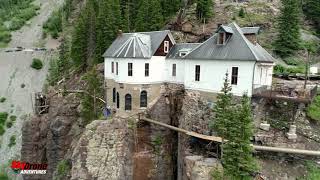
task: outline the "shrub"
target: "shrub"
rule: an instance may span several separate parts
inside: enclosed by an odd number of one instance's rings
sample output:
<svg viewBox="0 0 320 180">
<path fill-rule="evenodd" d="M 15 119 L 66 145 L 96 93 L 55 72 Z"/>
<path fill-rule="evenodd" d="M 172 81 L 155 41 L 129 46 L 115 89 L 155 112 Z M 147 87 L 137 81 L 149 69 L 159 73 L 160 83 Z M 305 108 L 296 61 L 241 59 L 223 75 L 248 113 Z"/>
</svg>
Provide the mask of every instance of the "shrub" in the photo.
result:
<svg viewBox="0 0 320 180">
<path fill-rule="evenodd" d="M 8 145 L 9 148 L 10 146 L 10 148 L 15 145 L 16 145 L 16 136 L 14 135 L 10 137 L 10 141 Z"/>
<path fill-rule="evenodd" d="M 13 115 L 11 115 L 10 118 L 11 121 L 15 122 L 17 118 L 17 116 Z"/>
<path fill-rule="evenodd" d="M 243 8 L 241 8 L 238 15 L 239 17 L 244 18 L 245 17 L 245 13 Z"/>
<path fill-rule="evenodd" d="M 0 103 L 2 103 L 6 101 L 6 98 L 5 97 L 1 97 L 0 99 Z"/>
<path fill-rule="evenodd" d="M 0 125 L 4 125 L 8 117 L 8 113 L 6 112 L 0 112 Z"/>
<path fill-rule="evenodd" d="M 63 160 L 59 162 L 57 166 L 57 172 L 59 177 L 65 177 L 70 169 L 70 166 L 67 160 Z"/>
<path fill-rule="evenodd" d="M 34 58 L 32 63 L 31 66 L 33 68 L 37 70 L 38 70 L 42 69 L 43 65 L 42 61 L 40 59 Z"/>
<path fill-rule="evenodd" d="M 61 10 L 58 11 L 54 12 L 53 12 L 51 16 L 43 26 L 43 29 L 48 33 L 54 38 L 58 38 L 59 34 L 59 32 L 62 32 L 62 19 Z"/>
<path fill-rule="evenodd" d="M 308 117 L 309 117 L 314 120 L 320 121 L 320 96 L 318 95 L 310 105 L 307 109 L 307 113 Z"/>
<path fill-rule="evenodd" d="M 13 124 L 13 122 L 12 121 L 8 121 L 6 124 L 7 128 L 11 128 Z"/>
<path fill-rule="evenodd" d="M 1 124 L 0 126 L 0 136 L 1 136 L 5 133 L 5 129 Z"/>
</svg>

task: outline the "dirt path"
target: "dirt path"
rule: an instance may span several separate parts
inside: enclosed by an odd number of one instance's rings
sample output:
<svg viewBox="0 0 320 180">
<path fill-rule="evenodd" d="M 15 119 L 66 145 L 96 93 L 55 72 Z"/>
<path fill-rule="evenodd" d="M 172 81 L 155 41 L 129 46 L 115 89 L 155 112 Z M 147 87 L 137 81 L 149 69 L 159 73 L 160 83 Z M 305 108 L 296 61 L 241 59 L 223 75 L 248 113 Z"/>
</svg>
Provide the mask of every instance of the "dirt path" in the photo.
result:
<svg viewBox="0 0 320 180">
<path fill-rule="evenodd" d="M 12 159 L 19 160 L 20 158 L 21 142 L 21 128 L 24 120 L 25 120 L 33 113 L 31 95 L 42 90 L 48 72 L 49 60 L 53 52 L 46 51 L 30 52 L 7 52 L 7 53 L 0 49 L 0 97 L 5 97 L 6 99 L 5 103 L 0 103 L 0 112 L 7 112 L 11 115 L 17 116 L 17 120 L 12 127 L 7 129 L 4 135 L 0 139 L 0 166 L 6 166 L 7 162 Z M 38 0 L 34 3 L 41 4 L 41 8 L 38 15 L 30 20 L 29 24 L 24 26 L 21 30 L 12 33 L 12 40 L 8 47 L 10 48 L 20 46 L 27 48 L 37 47 L 37 43 L 41 40 L 42 30 L 42 24 L 45 22 L 52 12 L 55 9 L 63 3 L 63 0 Z M 30 67 L 33 58 L 38 58 L 42 60 L 45 66 L 39 71 Z M 16 145 L 10 148 L 8 146 L 10 137 L 14 135 L 16 136 Z M 22 88 L 21 84 L 25 84 L 25 87 Z"/>
</svg>

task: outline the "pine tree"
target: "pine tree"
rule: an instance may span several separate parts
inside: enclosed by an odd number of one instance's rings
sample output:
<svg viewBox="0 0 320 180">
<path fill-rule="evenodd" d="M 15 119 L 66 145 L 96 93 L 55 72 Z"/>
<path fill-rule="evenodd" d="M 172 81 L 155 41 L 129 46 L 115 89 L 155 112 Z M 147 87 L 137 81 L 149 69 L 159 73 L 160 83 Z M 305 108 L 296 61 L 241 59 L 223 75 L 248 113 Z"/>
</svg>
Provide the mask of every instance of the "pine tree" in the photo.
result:
<svg viewBox="0 0 320 180">
<path fill-rule="evenodd" d="M 102 85 L 102 81 L 99 77 L 99 75 L 96 69 L 96 67 L 94 67 L 89 71 L 87 72 L 83 78 L 84 79 L 86 83 L 86 87 L 85 91 L 88 92 L 83 94 L 81 103 L 82 107 L 81 112 L 81 117 L 83 117 L 85 121 L 85 125 L 90 123 L 93 120 L 97 119 L 99 115 L 98 110 L 102 107 L 102 103 L 98 100 L 94 100 L 94 96 L 97 97 L 101 96 L 103 93 Z"/>
<path fill-rule="evenodd" d="M 213 16 L 213 1 L 211 0 L 197 0 L 197 6 L 196 10 L 198 19 L 203 20 L 203 19 L 207 19 Z"/>
<path fill-rule="evenodd" d="M 278 31 L 279 33 L 277 38 L 274 44 L 275 46 L 275 52 L 282 57 L 286 57 L 294 54 L 294 52 L 300 48 L 300 29 L 299 24 L 300 20 L 299 17 L 300 15 L 299 4 L 298 0 L 282 0 L 282 4 L 283 6 L 281 9 L 281 13 L 278 19 Z"/>
<path fill-rule="evenodd" d="M 232 100 L 231 87 L 229 83 L 228 73 L 227 73 L 224 81 L 224 85 L 221 92 L 218 96 L 216 104 L 214 109 L 215 117 L 210 124 L 217 134 L 223 138 L 223 141 L 221 146 L 222 152 L 222 161 L 225 173 L 224 174 L 232 179 L 249 179 L 251 173 L 257 169 L 255 161 L 252 155 L 252 148 L 250 145 L 250 139 L 253 135 L 252 128 L 252 119 L 250 102 L 248 96 L 244 95 L 241 100 L 241 105 L 236 105 L 232 104 Z"/>
<path fill-rule="evenodd" d="M 140 32 L 145 31 L 149 28 L 149 23 L 151 18 L 149 13 L 150 11 L 150 4 L 148 0 L 141 0 L 140 7 L 139 7 L 137 16 L 136 21 L 135 27 L 136 31 Z"/>
<path fill-rule="evenodd" d="M 319 0 L 306 0 L 304 4 L 303 5 L 303 10 L 307 17 L 307 18 L 311 20 L 316 24 L 317 28 L 317 32 L 320 36 L 320 4 Z"/>
<path fill-rule="evenodd" d="M 160 30 L 163 26 L 163 18 L 161 6 L 159 0 L 150 0 L 150 21 L 148 27 L 149 25 L 149 31 L 153 31 Z"/>
</svg>

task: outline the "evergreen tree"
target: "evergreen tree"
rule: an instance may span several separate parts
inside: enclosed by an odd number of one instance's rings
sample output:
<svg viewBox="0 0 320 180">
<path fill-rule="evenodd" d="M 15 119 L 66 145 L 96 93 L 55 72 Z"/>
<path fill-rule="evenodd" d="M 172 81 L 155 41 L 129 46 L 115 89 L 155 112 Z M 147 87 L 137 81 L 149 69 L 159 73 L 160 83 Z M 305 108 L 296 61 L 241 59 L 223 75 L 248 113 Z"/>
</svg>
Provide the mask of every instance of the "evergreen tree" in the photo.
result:
<svg viewBox="0 0 320 180">
<path fill-rule="evenodd" d="M 147 30 L 149 25 L 150 19 L 151 18 L 149 13 L 150 5 L 148 0 L 141 0 L 141 2 L 140 6 L 138 10 L 138 14 L 136 20 L 135 28 L 137 32 L 145 31 Z"/>
<path fill-rule="evenodd" d="M 163 18 L 162 11 L 161 7 L 160 2 L 159 0 L 150 0 L 150 21 L 148 27 L 149 25 L 149 31 L 153 31 L 160 30 L 163 26 Z"/>
<path fill-rule="evenodd" d="M 320 4 L 319 0 L 306 0 L 303 6 L 303 10 L 307 17 L 307 18 L 311 20 L 316 24 L 317 28 L 317 33 L 320 34 Z"/>
<path fill-rule="evenodd" d="M 203 19 L 207 19 L 213 16 L 213 1 L 211 0 L 197 0 L 197 6 L 196 10 L 198 19 L 203 20 Z"/>
<path fill-rule="evenodd" d="M 294 52 L 300 48 L 300 42 L 301 42 L 300 38 L 299 15 L 300 15 L 299 4 L 298 0 L 282 0 L 282 4 L 283 6 L 281 9 L 281 13 L 278 19 L 278 31 L 279 33 L 277 38 L 274 44 L 275 46 L 275 52 L 282 57 L 286 57 L 291 55 L 295 53 Z"/>
<path fill-rule="evenodd" d="M 231 87 L 228 81 L 229 81 L 228 74 L 225 75 L 224 85 L 222 89 L 221 94 L 218 95 L 217 102 L 214 109 L 215 115 L 215 119 L 211 122 L 211 126 L 217 133 L 217 134 L 223 138 L 223 142 L 221 146 L 222 152 L 222 161 L 225 173 L 224 174 L 232 179 L 250 179 L 250 174 L 256 170 L 256 164 L 254 159 L 252 155 L 252 148 L 250 145 L 250 138 L 253 134 L 252 129 L 252 119 L 250 102 L 248 96 L 244 95 L 241 100 L 241 105 L 233 105 L 232 100 Z"/>
<path fill-rule="evenodd" d="M 88 93 L 84 93 L 82 97 L 81 105 L 82 105 L 81 115 L 84 119 L 85 121 L 85 125 L 90 123 L 93 120 L 97 119 L 99 115 L 98 111 L 102 106 L 103 104 L 98 100 L 93 97 L 100 97 L 103 93 L 103 91 L 102 86 L 103 88 L 102 80 L 99 76 L 98 71 L 97 73 L 96 67 L 94 67 L 88 72 L 87 72 L 83 78 L 83 81 L 84 79 L 86 83 L 86 87 L 85 91 Z"/>
</svg>

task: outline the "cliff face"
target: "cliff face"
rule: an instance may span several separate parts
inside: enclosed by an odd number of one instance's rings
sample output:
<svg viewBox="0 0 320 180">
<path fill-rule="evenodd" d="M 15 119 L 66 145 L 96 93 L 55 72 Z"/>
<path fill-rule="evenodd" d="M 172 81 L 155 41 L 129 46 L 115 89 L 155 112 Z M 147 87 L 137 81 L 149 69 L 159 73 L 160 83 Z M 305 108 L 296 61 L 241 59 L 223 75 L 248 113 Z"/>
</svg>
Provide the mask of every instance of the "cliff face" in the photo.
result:
<svg viewBox="0 0 320 180">
<path fill-rule="evenodd" d="M 29 121 L 25 122 L 22 129 L 22 148 L 21 152 L 22 156 L 22 161 L 33 163 L 48 163 L 48 170 L 46 176 L 41 175 L 37 178 L 42 179 L 51 179 L 58 163 L 66 158 L 70 157 L 70 151 L 75 145 L 79 135 L 81 133 L 82 129 L 79 124 L 79 117 L 77 109 L 79 105 L 79 100 L 73 93 L 64 97 L 54 96 L 51 100 L 50 113 L 40 117 L 34 117 Z M 36 177 L 26 175 L 23 179 L 33 179 Z"/>
<path fill-rule="evenodd" d="M 71 179 L 99 179 L 103 180 L 107 179 L 111 180 L 124 179 L 132 179 L 132 158 L 133 136 L 132 129 L 130 130 L 126 119 L 121 119 L 113 118 L 112 120 L 102 121 L 95 121 L 87 126 L 72 154 L 72 160 Z"/>
</svg>

